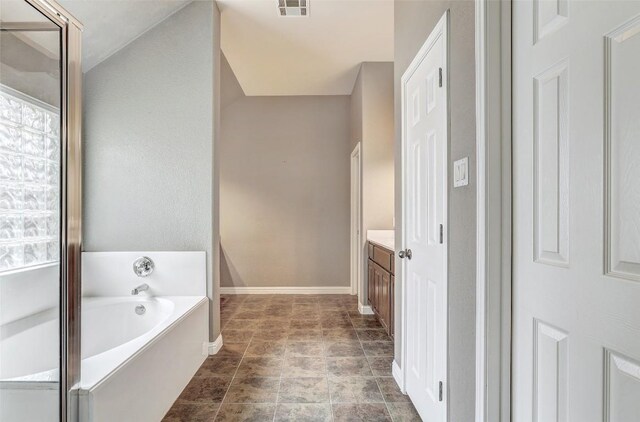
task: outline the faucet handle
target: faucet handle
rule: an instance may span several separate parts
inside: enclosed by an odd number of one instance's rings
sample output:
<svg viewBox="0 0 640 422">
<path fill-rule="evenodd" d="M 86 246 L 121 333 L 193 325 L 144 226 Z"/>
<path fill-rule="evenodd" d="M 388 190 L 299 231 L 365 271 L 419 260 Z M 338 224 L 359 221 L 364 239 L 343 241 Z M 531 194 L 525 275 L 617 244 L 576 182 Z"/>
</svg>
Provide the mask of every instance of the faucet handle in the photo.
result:
<svg viewBox="0 0 640 422">
<path fill-rule="evenodd" d="M 152 274 L 154 270 L 155 266 L 154 262 L 149 258 L 144 256 L 135 260 L 133 264 L 133 270 L 135 274 L 139 277 L 146 277 Z"/>
</svg>

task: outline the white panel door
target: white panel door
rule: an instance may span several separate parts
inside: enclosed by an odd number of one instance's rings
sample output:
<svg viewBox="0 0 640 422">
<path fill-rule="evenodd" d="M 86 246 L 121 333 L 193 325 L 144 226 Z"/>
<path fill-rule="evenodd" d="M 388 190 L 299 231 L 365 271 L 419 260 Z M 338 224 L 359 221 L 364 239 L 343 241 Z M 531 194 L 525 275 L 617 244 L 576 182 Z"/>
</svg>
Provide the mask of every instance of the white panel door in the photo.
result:
<svg viewBox="0 0 640 422">
<path fill-rule="evenodd" d="M 640 1 L 602 1 L 530 0 L 513 2 L 513 350 L 512 409 L 515 422 L 598 421 L 625 422 L 640 421 Z"/>
<path fill-rule="evenodd" d="M 403 261 L 403 271 L 406 329 L 405 379 L 407 392 L 423 419 L 434 422 L 446 421 L 447 329 L 446 222 L 447 156 L 448 120 L 446 68 L 447 30 L 447 15 L 445 14 L 402 78 L 403 101 L 403 237 L 406 257 Z"/>
<path fill-rule="evenodd" d="M 351 262 L 351 295 L 358 294 L 359 303 L 366 303 L 366 300 L 361 296 L 363 279 L 361 275 L 363 270 L 364 263 L 362 261 L 363 250 L 365 246 L 362 240 L 361 205 L 361 144 L 358 143 L 351 154 L 351 186 L 350 197 L 351 203 L 350 212 L 351 216 L 350 231 L 351 244 L 350 248 Z"/>
</svg>

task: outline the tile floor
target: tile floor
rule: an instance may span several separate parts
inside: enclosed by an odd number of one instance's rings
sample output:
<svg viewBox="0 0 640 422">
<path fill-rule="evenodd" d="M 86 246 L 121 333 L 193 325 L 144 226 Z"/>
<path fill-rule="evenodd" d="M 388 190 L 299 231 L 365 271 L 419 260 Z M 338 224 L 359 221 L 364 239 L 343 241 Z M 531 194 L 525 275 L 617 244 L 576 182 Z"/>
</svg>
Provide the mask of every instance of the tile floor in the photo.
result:
<svg viewBox="0 0 640 422">
<path fill-rule="evenodd" d="M 164 421 L 301 421 L 421 421 L 409 399 L 400 392 L 392 376 L 393 343 L 373 316 L 363 316 L 359 314 L 355 297 L 346 295 L 226 295 L 221 298 L 221 322 L 224 344 L 220 352 L 206 360 L 166 416 Z"/>
</svg>

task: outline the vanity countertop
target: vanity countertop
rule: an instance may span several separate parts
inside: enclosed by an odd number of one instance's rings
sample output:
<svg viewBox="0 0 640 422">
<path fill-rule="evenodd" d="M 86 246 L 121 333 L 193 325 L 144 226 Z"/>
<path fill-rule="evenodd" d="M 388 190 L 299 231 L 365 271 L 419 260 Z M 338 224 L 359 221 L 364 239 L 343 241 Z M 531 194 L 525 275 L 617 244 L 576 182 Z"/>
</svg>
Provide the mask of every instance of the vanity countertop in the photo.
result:
<svg viewBox="0 0 640 422">
<path fill-rule="evenodd" d="M 389 250 L 393 252 L 395 250 L 394 245 L 395 238 L 395 234 L 394 230 L 367 230 L 367 240 L 371 242 Z"/>
</svg>

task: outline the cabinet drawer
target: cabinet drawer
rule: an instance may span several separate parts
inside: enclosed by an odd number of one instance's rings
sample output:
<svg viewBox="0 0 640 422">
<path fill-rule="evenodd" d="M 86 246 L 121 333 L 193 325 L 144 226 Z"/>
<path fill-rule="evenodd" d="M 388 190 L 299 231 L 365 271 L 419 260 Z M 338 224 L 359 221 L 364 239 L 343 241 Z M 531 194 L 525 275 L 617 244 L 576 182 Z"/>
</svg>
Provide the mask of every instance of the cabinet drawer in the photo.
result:
<svg viewBox="0 0 640 422">
<path fill-rule="evenodd" d="M 393 261 L 394 257 L 392 252 L 377 246 L 378 245 L 373 245 L 373 261 L 389 272 L 393 274 Z"/>
</svg>

